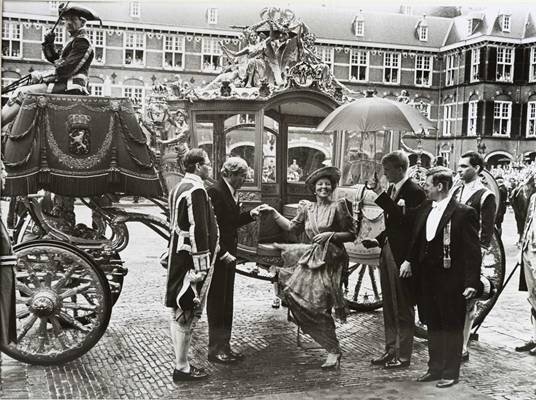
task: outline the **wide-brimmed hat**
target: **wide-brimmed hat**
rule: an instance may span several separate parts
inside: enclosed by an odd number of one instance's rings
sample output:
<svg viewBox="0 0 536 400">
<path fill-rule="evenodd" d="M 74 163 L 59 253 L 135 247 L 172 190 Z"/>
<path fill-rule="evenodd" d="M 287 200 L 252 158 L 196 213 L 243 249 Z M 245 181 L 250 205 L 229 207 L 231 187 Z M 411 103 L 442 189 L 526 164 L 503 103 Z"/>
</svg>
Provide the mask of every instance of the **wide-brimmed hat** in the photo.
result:
<svg viewBox="0 0 536 400">
<path fill-rule="evenodd" d="M 341 177 L 341 173 L 339 169 L 335 167 L 331 166 L 326 166 L 318 169 L 314 171 L 306 178 L 305 183 L 306 185 L 314 186 L 316 182 L 321 178 L 327 177 L 332 181 L 338 183 Z"/>
<path fill-rule="evenodd" d="M 83 18 L 87 21 L 100 21 L 102 25 L 101 19 L 94 12 L 87 8 L 77 5 L 70 5 L 66 7 L 61 7 L 59 10 L 59 14 L 63 17 L 70 15 L 74 15 Z"/>
</svg>

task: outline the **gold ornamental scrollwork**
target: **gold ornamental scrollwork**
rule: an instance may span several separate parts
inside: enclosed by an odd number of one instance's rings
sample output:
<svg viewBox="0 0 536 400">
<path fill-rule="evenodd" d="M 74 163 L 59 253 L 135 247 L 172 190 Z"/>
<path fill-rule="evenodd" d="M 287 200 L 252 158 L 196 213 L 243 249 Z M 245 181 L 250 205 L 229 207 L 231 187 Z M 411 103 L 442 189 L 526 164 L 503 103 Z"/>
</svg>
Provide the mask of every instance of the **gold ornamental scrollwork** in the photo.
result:
<svg viewBox="0 0 536 400">
<path fill-rule="evenodd" d="M 94 155 L 88 157 L 78 158 L 72 156 L 62 151 L 55 139 L 51 129 L 48 113 L 45 117 L 46 123 L 46 137 L 54 156 L 66 167 L 80 169 L 88 169 L 93 167 L 99 163 L 110 149 L 112 143 L 114 122 L 114 115 L 110 116 L 109 128 L 102 145 Z"/>
</svg>

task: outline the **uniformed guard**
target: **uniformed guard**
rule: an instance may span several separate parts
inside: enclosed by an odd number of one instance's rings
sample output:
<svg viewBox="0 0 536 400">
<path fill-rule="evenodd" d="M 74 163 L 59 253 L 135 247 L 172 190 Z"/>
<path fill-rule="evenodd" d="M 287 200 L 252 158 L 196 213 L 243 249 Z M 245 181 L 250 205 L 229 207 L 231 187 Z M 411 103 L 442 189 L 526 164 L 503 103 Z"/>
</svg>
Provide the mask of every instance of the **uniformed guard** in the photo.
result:
<svg viewBox="0 0 536 400">
<path fill-rule="evenodd" d="M 45 71 L 32 71 L 31 76 L 31 84 L 19 88 L 12 93 L 6 105 L 2 109 L 2 123 L 7 124 L 15 118 L 21 106 L 25 93 L 58 93 L 88 95 L 88 71 L 94 56 L 94 51 L 89 38 L 88 33 L 84 27 L 87 21 L 100 20 L 92 11 L 80 6 L 69 6 L 60 9 L 60 18 L 64 21 L 65 26 L 71 37 L 60 54 L 56 51 L 54 42 L 55 34 L 53 30 L 47 33 L 42 46 L 45 58 L 55 65 L 53 69 Z"/>
<path fill-rule="evenodd" d="M 171 235 L 168 253 L 168 274 L 166 288 L 165 305 L 171 308 L 171 333 L 176 357 L 173 378 L 173 382 L 199 380 L 208 376 L 205 371 L 190 364 L 188 360 L 188 355 L 194 322 L 201 314 L 211 280 L 214 263 L 219 250 L 219 231 L 214 211 L 203 183 L 210 175 L 211 168 L 208 156 L 202 149 L 197 148 L 187 152 L 183 160 L 186 173 L 183 179 L 170 193 L 169 202 Z"/>
</svg>

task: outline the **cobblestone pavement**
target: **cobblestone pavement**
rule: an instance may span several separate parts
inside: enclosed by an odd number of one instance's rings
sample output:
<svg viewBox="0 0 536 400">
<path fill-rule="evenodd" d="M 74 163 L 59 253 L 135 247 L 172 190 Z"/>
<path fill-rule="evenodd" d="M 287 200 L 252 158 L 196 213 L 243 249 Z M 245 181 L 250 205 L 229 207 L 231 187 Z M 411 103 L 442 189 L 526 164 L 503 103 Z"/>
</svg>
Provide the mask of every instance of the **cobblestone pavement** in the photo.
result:
<svg viewBox="0 0 536 400">
<path fill-rule="evenodd" d="M 168 328 L 167 311 L 163 306 L 163 287 L 165 283 L 165 271 L 158 265 L 158 257 L 165 249 L 165 243 L 144 227 L 133 225 L 131 241 L 123 256 L 130 270 L 121 297 L 115 306 L 107 332 L 92 350 L 79 359 L 61 366 L 42 367 L 25 365 L 2 355 L 0 397 L 27 399 L 51 398 L 180 398 L 323 399 L 528 399 L 535 398 L 536 357 L 514 352 L 513 347 L 530 335 L 529 307 L 524 294 L 517 291 L 518 271 L 480 330 L 480 341 L 472 343 L 470 361 L 463 366 L 460 384 L 450 389 L 436 389 L 433 383 L 419 384 L 414 379 L 426 370 L 427 350 L 425 341 L 417 339 L 412 366 L 406 370 L 393 372 L 370 366 L 370 359 L 379 354 L 383 346 L 383 324 L 381 311 L 351 314 L 347 323 L 336 327 L 344 353 L 340 371 L 323 372 L 319 367 L 326 355 L 310 339 L 302 338 L 302 347 L 296 345 L 296 327 L 287 321 L 286 309 L 271 309 L 271 286 L 266 282 L 238 276 L 236 284 L 233 346 L 247 355 L 242 363 L 230 367 L 210 363 L 206 360 L 207 330 L 206 318 L 202 319 L 196 329 L 191 355 L 195 365 L 205 367 L 211 375 L 208 381 L 175 385 L 171 381 L 173 356 Z M 517 252 L 514 217 L 510 213 L 506 217 L 504 240 L 508 258 L 508 271 L 512 268 Z"/>
</svg>

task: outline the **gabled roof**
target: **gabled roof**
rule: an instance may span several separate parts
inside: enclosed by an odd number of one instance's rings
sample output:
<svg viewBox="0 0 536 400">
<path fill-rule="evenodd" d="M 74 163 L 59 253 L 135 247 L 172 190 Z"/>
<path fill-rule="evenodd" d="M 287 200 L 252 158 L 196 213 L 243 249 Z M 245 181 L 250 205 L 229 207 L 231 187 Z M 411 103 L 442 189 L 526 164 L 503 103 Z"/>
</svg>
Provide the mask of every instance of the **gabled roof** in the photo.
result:
<svg viewBox="0 0 536 400">
<path fill-rule="evenodd" d="M 405 46 L 419 47 L 425 49 L 436 49 L 468 39 L 467 32 L 467 14 L 454 18 L 427 16 L 428 32 L 428 41 L 420 41 L 415 33 L 418 22 L 422 19 L 422 15 L 409 15 L 385 12 L 368 12 L 360 13 L 359 6 L 342 8 L 337 6 L 328 7 L 316 5 L 308 5 L 299 2 L 289 7 L 284 5 L 280 7 L 292 9 L 297 18 L 304 22 L 317 37 L 318 42 L 354 44 Z M 234 0 L 219 2 L 182 1 L 178 2 L 157 0 L 141 2 L 140 18 L 130 17 L 130 1 L 99 1 L 82 3 L 92 9 L 102 18 L 105 25 L 126 24 L 140 24 L 149 30 L 152 26 L 198 30 L 202 30 L 216 34 L 238 35 L 242 29 L 232 29 L 231 25 L 242 26 L 249 26 L 260 21 L 260 13 L 266 4 L 255 2 L 238 2 Z M 530 7 L 510 7 L 506 11 L 511 12 L 511 29 L 509 33 L 501 31 L 498 23 L 499 7 L 478 11 L 484 16 L 479 27 L 470 38 L 485 35 L 519 39 L 533 36 L 536 29 L 535 19 L 536 13 L 528 11 Z M 48 1 L 37 1 L 3 0 L 3 12 L 41 16 L 56 17 L 56 13 L 50 11 Z M 364 22 L 364 36 L 355 36 L 352 23 L 357 15 L 362 15 Z M 207 18 L 208 8 L 217 8 L 217 24 L 209 24 Z"/>
</svg>

